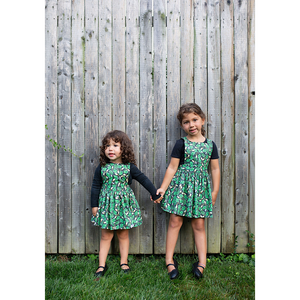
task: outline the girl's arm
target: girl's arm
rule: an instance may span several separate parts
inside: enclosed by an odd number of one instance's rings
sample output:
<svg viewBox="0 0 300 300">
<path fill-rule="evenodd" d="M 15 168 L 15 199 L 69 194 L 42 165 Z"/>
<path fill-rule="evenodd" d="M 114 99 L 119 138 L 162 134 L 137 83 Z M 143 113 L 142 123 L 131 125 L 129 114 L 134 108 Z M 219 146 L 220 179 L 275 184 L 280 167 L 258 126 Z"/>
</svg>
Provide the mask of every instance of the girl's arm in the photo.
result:
<svg viewBox="0 0 300 300">
<path fill-rule="evenodd" d="M 97 212 L 99 203 L 99 196 L 102 185 L 101 169 L 101 165 L 100 165 L 96 168 L 95 172 L 91 189 L 91 200 L 92 214 L 95 216 Z"/>
<path fill-rule="evenodd" d="M 159 193 L 163 196 L 169 185 L 177 170 L 180 162 L 180 160 L 179 158 L 171 157 L 170 163 L 167 169 L 162 183 L 160 188 L 157 190 L 157 194 Z"/>
<path fill-rule="evenodd" d="M 212 180 L 213 187 L 212 194 L 212 203 L 214 207 L 216 201 L 219 190 L 220 180 L 220 175 L 219 160 L 217 159 L 211 159 L 210 163 Z"/>
<path fill-rule="evenodd" d="M 155 187 L 148 177 L 138 169 L 135 165 L 131 163 L 130 166 L 130 173 L 133 179 L 137 180 L 151 195 L 153 199 L 158 200 L 162 196 L 156 193 L 156 189 Z"/>
</svg>

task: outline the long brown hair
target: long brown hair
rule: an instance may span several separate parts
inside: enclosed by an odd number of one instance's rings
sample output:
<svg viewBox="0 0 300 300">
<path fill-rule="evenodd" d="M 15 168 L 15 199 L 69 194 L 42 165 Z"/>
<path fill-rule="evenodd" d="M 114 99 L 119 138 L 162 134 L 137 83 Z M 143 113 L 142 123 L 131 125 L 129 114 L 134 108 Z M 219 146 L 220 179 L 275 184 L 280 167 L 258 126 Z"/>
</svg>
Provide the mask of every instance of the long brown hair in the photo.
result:
<svg viewBox="0 0 300 300">
<path fill-rule="evenodd" d="M 186 103 L 181 106 L 177 115 L 177 118 L 179 121 L 181 125 L 185 114 L 193 113 L 198 115 L 202 118 L 200 119 L 206 120 L 206 117 L 204 113 L 199 106 L 195 103 Z M 201 133 L 204 137 L 206 132 L 203 126 L 201 128 Z"/>
<path fill-rule="evenodd" d="M 105 150 L 106 146 L 112 138 L 114 142 L 122 144 L 121 145 L 121 156 L 122 162 L 123 164 L 132 163 L 136 165 L 136 161 L 134 155 L 133 146 L 131 141 L 127 135 L 123 132 L 118 130 L 113 130 L 115 131 L 108 132 L 104 137 L 102 140 L 102 144 L 100 147 L 100 162 L 101 166 L 103 166 L 110 162 L 109 158 L 105 156 Z"/>
</svg>

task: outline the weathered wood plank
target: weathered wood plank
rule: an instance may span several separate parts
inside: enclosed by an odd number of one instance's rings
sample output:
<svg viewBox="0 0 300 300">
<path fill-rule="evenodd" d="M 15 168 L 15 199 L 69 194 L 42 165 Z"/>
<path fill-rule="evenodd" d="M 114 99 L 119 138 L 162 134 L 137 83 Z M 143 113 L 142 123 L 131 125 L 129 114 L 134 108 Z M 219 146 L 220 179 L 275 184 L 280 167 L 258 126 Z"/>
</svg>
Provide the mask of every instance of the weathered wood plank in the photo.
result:
<svg viewBox="0 0 300 300">
<path fill-rule="evenodd" d="M 233 3 L 224 1 L 221 4 L 221 63 L 222 67 L 221 72 L 221 84 L 222 88 L 221 92 L 222 102 L 222 149 L 219 155 L 222 159 L 222 177 L 221 187 L 220 191 L 222 196 L 222 238 L 221 253 L 233 253 L 235 241 L 234 230 L 235 225 L 234 200 L 235 191 L 234 193 L 234 47 L 233 24 Z"/>
<path fill-rule="evenodd" d="M 249 89 L 248 87 L 249 101 L 249 232 L 255 235 L 255 2 L 256 1 L 252 0 L 248 2 L 248 60 L 249 76 L 248 81 Z M 255 251 L 254 247 L 251 247 L 249 249 L 250 253 Z M 249 240 L 251 246 L 254 244 Z"/>
<path fill-rule="evenodd" d="M 71 55 L 71 1 L 69 0 L 58 1 L 58 85 L 58 143 L 67 148 L 72 148 L 71 139 Z M 72 239 L 72 233 L 71 192 L 72 177 L 71 165 L 72 158 L 70 153 L 65 151 L 62 147 L 58 151 L 58 192 L 59 214 L 59 253 L 71 253 Z"/>
<path fill-rule="evenodd" d="M 152 117 L 153 119 L 152 106 L 153 99 L 152 86 L 152 7 L 152 0 L 141 0 L 140 3 L 140 80 L 139 84 L 140 88 L 140 147 L 139 166 L 141 171 L 153 182 L 153 138 L 152 136 L 153 124 Z M 153 203 L 149 199 L 149 193 L 144 189 L 140 187 L 140 206 L 143 220 L 143 224 L 139 227 L 140 253 L 153 253 Z"/>
<path fill-rule="evenodd" d="M 46 0 L 45 7 L 45 106 L 46 110 L 45 117 L 45 121 L 48 127 L 46 131 L 46 135 L 50 135 L 48 136 L 57 142 L 57 0 Z M 45 252 L 51 254 L 57 253 L 57 235 L 58 233 L 57 210 L 57 149 L 53 147 L 51 143 L 46 139 L 45 150 Z"/>
<path fill-rule="evenodd" d="M 92 0 L 85 3 L 85 36 L 83 37 L 85 42 L 85 122 L 85 150 L 84 161 L 86 173 L 85 181 L 86 185 L 86 253 L 99 253 L 99 242 L 100 232 L 99 228 L 93 225 L 90 220 L 92 215 L 90 199 L 91 191 L 91 187 L 95 170 L 99 163 L 99 143 L 98 139 L 99 135 L 98 128 L 99 128 L 98 115 L 98 103 L 97 99 L 98 91 L 98 13 L 98 0 Z"/>
<path fill-rule="evenodd" d="M 221 142 L 221 109 L 220 64 L 220 6 L 219 1 L 212 0 L 208 2 L 208 113 L 207 111 L 208 138 L 214 141 L 218 147 L 218 151 L 220 154 Z M 221 244 L 221 193 L 219 193 L 213 210 L 213 218 L 208 220 L 208 229 L 207 231 L 208 241 L 207 245 L 208 253 L 219 253 Z M 222 161 L 222 157 L 220 155 L 219 164 L 221 165 Z"/>
<path fill-rule="evenodd" d="M 126 0 L 112 0 L 113 26 L 113 31 L 112 29 L 113 37 L 113 129 L 125 131 L 125 24 Z"/>
<path fill-rule="evenodd" d="M 84 74 L 84 45 L 81 37 L 84 36 L 84 0 L 74 0 L 72 3 L 72 80 L 72 150 L 79 156 L 84 154 Z M 84 167 L 83 160 L 81 160 L 77 157 L 72 156 L 72 253 L 81 254 L 85 254 L 85 204 L 83 200 L 85 197 Z"/>
<path fill-rule="evenodd" d="M 139 162 L 139 0 L 128 0 L 126 3 L 126 104 L 126 131 L 133 144 L 136 161 Z M 139 227 L 131 229 L 129 232 L 130 244 L 129 252 L 135 254 L 139 254 Z M 138 182 L 134 181 L 131 186 L 138 201 L 140 200 L 139 193 L 140 188 Z M 142 199 L 149 202 L 149 197 L 146 199 Z"/>
<path fill-rule="evenodd" d="M 166 29 L 166 5 L 164 1 L 156 0 L 153 3 L 153 23 L 154 27 L 153 32 L 154 69 L 154 83 L 153 81 L 154 89 L 154 180 L 156 187 L 160 186 L 164 177 L 166 168 L 166 56 L 167 52 L 166 37 L 167 30 Z M 154 207 L 154 238 L 155 242 L 154 247 L 154 253 L 158 254 L 165 253 L 165 233 L 166 215 L 162 210 L 160 206 L 156 205 Z"/>
<path fill-rule="evenodd" d="M 207 5 L 206 0 L 194 1 L 194 29 L 195 33 L 194 46 L 194 84 L 195 104 L 196 102 L 207 116 L 207 50 Z M 207 131 L 207 121 L 204 126 Z"/>
<path fill-rule="evenodd" d="M 193 59 L 194 41 L 193 18 L 193 0 L 180 0 L 181 18 L 181 33 L 180 37 L 181 51 L 181 104 L 185 103 L 194 102 L 193 89 Z"/>
<path fill-rule="evenodd" d="M 237 251 L 243 253 L 248 251 L 247 245 L 248 241 L 248 235 L 245 231 L 249 229 L 248 219 L 249 217 L 248 188 L 248 162 L 248 137 L 248 65 L 247 23 L 247 2 L 243 1 L 234 1 L 234 23 L 235 45 L 235 130 L 235 202 L 235 221 L 235 233 L 238 238 L 238 246 Z"/>
<path fill-rule="evenodd" d="M 171 153 L 176 141 L 181 137 L 180 125 L 177 119 L 177 115 L 180 105 L 180 0 L 174 0 L 167 3 L 167 52 L 167 161 L 169 164 L 171 157 Z M 169 215 L 167 212 L 166 217 L 166 223 L 160 231 L 164 232 L 163 238 L 166 238 L 166 232 L 168 227 Z M 175 247 L 175 252 L 180 253 L 180 234 Z"/>
<path fill-rule="evenodd" d="M 99 72 L 99 134 L 100 142 L 107 132 L 109 132 L 112 128 L 112 117 L 111 113 L 112 95 L 112 8 L 112 0 L 100 0 L 99 3 Z"/>
</svg>

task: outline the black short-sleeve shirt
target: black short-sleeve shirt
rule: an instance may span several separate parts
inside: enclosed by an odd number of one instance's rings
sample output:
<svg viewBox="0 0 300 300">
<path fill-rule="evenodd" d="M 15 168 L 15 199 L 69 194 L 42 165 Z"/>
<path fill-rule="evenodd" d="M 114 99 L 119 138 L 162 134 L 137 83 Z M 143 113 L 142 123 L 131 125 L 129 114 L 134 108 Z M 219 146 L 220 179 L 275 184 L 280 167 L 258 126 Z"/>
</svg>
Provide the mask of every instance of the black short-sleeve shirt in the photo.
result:
<svg viewBox="0 0 300 300">
<path fill-rule="evenodd" d="M 181 159 L 180 160 L 180 165 L 184 163 L 184 148 L 185 150 L 184 144 L 184 140 L 182 139 L 178 139 L 180 140 L 177 140 L 172 151 L 171 156 L 172 157 Z M 211 159 L 218 159 L 219 157 L 217 148 L 216 144 L 212 141 L 213 145 L 213 149 L 210 160 Z M 207 139 L 205 139 L 204 143 L 207 143 Z"/>
</svg>

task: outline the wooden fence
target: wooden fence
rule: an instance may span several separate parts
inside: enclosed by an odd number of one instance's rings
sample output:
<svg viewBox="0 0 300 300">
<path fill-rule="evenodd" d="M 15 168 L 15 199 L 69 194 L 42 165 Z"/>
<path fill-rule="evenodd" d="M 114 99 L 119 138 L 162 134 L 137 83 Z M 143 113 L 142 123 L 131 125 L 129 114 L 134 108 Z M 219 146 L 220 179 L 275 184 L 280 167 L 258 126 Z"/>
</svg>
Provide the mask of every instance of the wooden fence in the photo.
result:
<svg viewBox="0 0 300 300">
<path fill-rule="evenodd" d="M 183 135 L 176 118 L 177 111 L 182 103 L 197 102 L 207 115 L 207 136 L 217 144 L 220 158 L 221 176 L 221 187 L 214 209 L 214 217 L 206 221 L 208 248 L 208 253 L 231 253 L 235 245 L 235 236 L 239 236 L 237 252 L 253 252 L 254 248 L 246 246 L 250 241 L 249 233 L 255 233 L 255 189 L 254 176 L 255 144 L 254 109 L 255 105 L 254 70 L 255 59 L 254 54 L 254 0 L 228 0 L 224 1 L 202 0 L 46 0 L 45 9 L 45 82 L 46 134 L 60 144 L 70 148 L 78 155 L 85 154 L 81 160 L 62 148 L 57 149 L 46 139 L 45 253 L 97 253 L 99 249 L 100 230 L 91 224 L 90 193 L 94 172 L 99 163 L 99 147 L 103 136 L 112 129 L 124 130 L 133 142 L 139 168 L 159 187 L 162 181 L 175 141 Z M 140 227 L 130 230 L 130 253 L 157 254 L 164 253 L 167 227 L 169 216 L 150 201 L 148 191 L 134 182 L 133 187 L 141 208 L 143 223 Z M 196 252 L 190 221 L 185 219 L 175 251 L 179 253 L 192 253 Z M 118 251 L 117 241 L 112 241 L 111 254 Z"/>
</svg>

